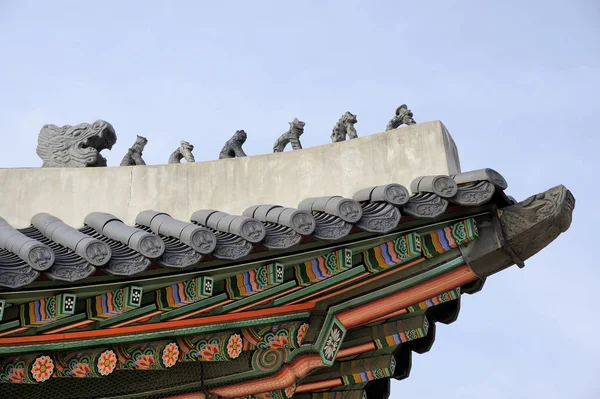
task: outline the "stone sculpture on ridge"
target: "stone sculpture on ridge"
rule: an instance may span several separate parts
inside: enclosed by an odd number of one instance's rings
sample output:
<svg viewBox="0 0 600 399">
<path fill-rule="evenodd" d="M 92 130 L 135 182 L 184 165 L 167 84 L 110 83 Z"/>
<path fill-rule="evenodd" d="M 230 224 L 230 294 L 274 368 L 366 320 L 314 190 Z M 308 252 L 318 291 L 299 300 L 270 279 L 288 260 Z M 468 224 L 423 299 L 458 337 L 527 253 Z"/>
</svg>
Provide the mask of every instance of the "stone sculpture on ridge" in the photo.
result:
<svg viewBox="0 0 600 399">
<path fill-rule="evenodd" d="M 339 120 L 334 127 L 331 136 L 332 142 L 334 143 L 346 140 L 346 135 L 350 139 L 358 138 L 356 130 L 353 125 L 357 122 L 357 117 L 350 112 L 346 112 Z"/>
<path fill-rule="evenodd" d="M 107 166 L 106 159 L 99 154 L 104 149 L 111 149 L 117 140 L 115 131 L 111 124 L 102 120 L 97 120 L 92 124 L 82 123 L 75 126 L 67 125 L 61 127 L 51 124 L 43 126 L 39 134 L 36 152 L 43 162 L 42 167 L 94 167 Z"/>
<path fill-rule="evenodd" d="M 142 158 L 142 153 L 146 144 L 147 144 L 148 140 L 144 137 L 137 135 L 136 140 L 132 147 L 129 148 L 126 154 L 121 162 L 120 166 L 126 166 L 147 165 Z"/>
<path fill-rule="evenodd" d="M 188 163 L 196 161 L 192 153 L 194 146 L 188 142 L 182 140 L 179 147 L 170 155 L 168 162 L 169 164 L 180 163 L 182 159 L 186 158 L 185 159 Z"/>
<path fill-rule="evenodd" d="M 305 122 L 299 121 L 296 117 L 291 123 L 289 121 L 290 129 L 279 137 L 276 141 L 273 146 L 273 152 L 283 152 L 288 143 L 290 143 L 293 150 L 299 150 L 303 148 L 300 142 L 299 137 L 303 134 L 304 130 Z"/>
<path fill-rule="evenodd" d="M 386 128 L 386 131 L 395 129 L 404 124 L 408 125 L 417 124 L 413 118 L 413 114 L 411 110 L 407 108 L 407 104 L 403 104 L 396 109 L 396 116 L 390 120 Z"/>
<path fill-rule="evenodd" d="M 219 159 L 232 158 L 241 157 L 245 157 L 246 155 L 242 148 L 242 146 L 245 142 L 247 138 L 247 133 L 243 130 L 238 130 L 225 144 L 221 151 L 219 155 Z"/>
</svg>

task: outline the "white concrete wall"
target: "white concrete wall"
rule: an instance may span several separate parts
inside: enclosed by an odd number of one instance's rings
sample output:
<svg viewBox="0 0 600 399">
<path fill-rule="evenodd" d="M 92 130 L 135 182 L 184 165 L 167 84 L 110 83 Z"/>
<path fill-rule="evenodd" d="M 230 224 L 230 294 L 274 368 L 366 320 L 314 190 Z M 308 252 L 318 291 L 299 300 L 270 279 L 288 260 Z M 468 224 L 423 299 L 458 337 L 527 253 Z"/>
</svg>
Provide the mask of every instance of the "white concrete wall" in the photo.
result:
<svg viewBox="0 0 600 399">
<path fill-rule="evenodd" d="M 239 215 L 248 206 L 258 204 L 277 204 L 294 207 L 303 199 L 316 196 L 339 195 L 350 197 L 358 190 L 366 187 L 394 182 L 409 187 L 413 178 L 422 175 L 459 173 L 460 168 L 456 146 L 441 121 L 432 121 L 339 143 L 309 148 L 298 151 L 187 164 L 148 166 L 93 168 L 44 168 L 0 169 L 0 215 L 16 228 L 28 227 L 32 216 L 39 212 L 46 212 L 56 216 L 74 227 L 81 227 L 85 216 L 90 212 L 99 211 L 111 213 L 132 225 L 138 212 L 148 209 L 163 211 L 176 218 L 187 221 L 193 212 L 200 209 L 216 209 Z"/>
</svg>

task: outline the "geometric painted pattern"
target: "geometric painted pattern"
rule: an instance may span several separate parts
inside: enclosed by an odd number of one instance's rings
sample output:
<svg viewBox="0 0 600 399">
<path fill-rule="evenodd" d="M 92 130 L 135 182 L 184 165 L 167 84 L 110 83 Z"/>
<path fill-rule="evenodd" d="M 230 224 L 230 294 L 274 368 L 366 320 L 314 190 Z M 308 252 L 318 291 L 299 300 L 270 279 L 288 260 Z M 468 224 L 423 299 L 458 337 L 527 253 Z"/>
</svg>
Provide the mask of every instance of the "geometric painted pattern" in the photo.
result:
<svg viewBox="0 0 600 399">
<path fill-rule="evenodd" d="M 272 263 L 263 266 L 256 269 L 244 272 L 226 279 L 226 290 L 230 299 L 239 299 L 251 296 L 255 294 L 283 283 L 284 272 L 284 268 L 282 264 L 276 263 Z"/>
<path fill-rule="evenodd" d="M 393 377 L 396 365 L 395 357 L 392 355 L 385 355 L 387 356 L 382 356 L 364 359 L 343 363 L 341 367 L 342 379 L 344 385 L 348 385 L 359 384 L 378 379 Z"/>
<path fill-rule="evenodd" d="M 172 310 L 198 301 L 205 298 L 212 296 L 213 290 L 213 279 L 210 277 L 199 277 L 185 281 L 166 287 L 156 290 L 156 297 L 158 309 L 163 310 Z"/>
<path fill-rule="evenodd" d="M 421 244 L 424 256 L 430 258 L 444 253 L 461 245 L 474 240 L 478 237 L 478 231 L 476 223 L 474 219 L 470 218 L 435 231 L 421 235 Z"/>
<path fill-rule="evenodd" d="M 381 325 L 372 328 L 372 335 L 377 349 L 381 349 L 386 347 L 395 346 L 406 342 L 424 337 L 427 335 L 429 327 L 428 319 L 423 315 L 418 316 Z"/>
<path fill-rule="evenodd" d="M 300 286 L 307 286 L 326 279 L 352 267 L 352 251 L 348 249 L 341 249 L 319 257 L 318 257 L 295 266 L 296 278 Z"/>
<path fill-rule="evenodd" d="M 87 299 L 87 315 L 88 319 L 97 320 L 102 320 L 111 318 L 137 308 L 141 305 L 143 291 L 143 287 L 132 286 L 128 286 L 118 290 L 112 291 Z"/>
<path fill-rule="evenodd" d="M 414 233 L 401 236 L 391 241 L 386 242 L 375 247 L 367 250 L 362 253 L 363 261 L 369 272 L 376 273 L 406 262 L 421 256 L 421 247 L 418 234 Z"/>
<path fill-rule="evenodd" d="M 74 294 L 59 294 L 54 296 L 38 299 L 38 300 L 21 305 L 20 309 L 21 327 L 37 326 L 52 322 L 73 314 L 75 309 L 76 297 Z"/>
<path fill-rule="evenodd" d="M 458 299 L 460 296 L 460 287 L 456 288 L 431 298 L 411 306 L 407 308 L 408 313 L 415 312 L 422 310 L 447 302 Z"/>
</svg>

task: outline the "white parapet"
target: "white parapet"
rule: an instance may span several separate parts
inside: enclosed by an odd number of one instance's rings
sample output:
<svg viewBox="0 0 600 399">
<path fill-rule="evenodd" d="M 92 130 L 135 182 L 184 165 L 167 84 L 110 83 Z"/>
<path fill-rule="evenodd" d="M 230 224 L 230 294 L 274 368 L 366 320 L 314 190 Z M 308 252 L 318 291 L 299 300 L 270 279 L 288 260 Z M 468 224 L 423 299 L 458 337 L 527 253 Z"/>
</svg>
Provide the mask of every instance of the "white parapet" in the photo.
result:
<svg viewBox="0 0 600 399">
<path fill-rule="evenodd" d="M 114 214 L 128 224 L 133 224 L 136 216 L 141 211 L 151 209 L 169 213 L 172 217 L 187 221 L 193 212 L 200 209 L 215 209 L 238 215 L 248 206 L 260 204 L 276 204 L 295 208 L 301 200 L 311 197 L 330 195 L 352 196 L 356 191 L 369 186 L 398 182 L 408 188 L 413 178 L 423 175 L 454 174 L 461 172 L 456 145 L 441 121 L 431 121 L 338 143 L 318 146 L 297 151 L 185 164 L 95 168 L 28 168 L 0 169 L 0 215 L 16 228 L 29 226 L 32 215 L 46 211 L 74 227 L 82 226 L 85 216 L 92 212 L 106 212 Z"/>
</svg>

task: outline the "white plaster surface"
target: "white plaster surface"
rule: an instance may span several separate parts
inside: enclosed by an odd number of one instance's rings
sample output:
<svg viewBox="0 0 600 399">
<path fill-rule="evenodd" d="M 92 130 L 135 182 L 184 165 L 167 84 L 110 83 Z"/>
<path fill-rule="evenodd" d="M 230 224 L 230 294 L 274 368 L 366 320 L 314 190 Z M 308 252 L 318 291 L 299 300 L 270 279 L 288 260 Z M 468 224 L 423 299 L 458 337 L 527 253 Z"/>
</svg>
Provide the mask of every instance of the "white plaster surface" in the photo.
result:
<svg viewBox="0 0 600 399">
<path fill-rule="evenodd" d="M 458 152 L 451 136 L 440 121 L 430 121 L 339 143 L 318 146 L 297 151 L 186 164 L 96 168 L 30 168 L 0 169 L 0 215 L 16 228 L 29 226 L 32 215 L 45 211 L 76 227 L 81 227 L 86 214 L 96 211 L 112 213 L 128 224 L 133 224 L 138 212 L 149 209 L 165 212 L 176 218 L 187 221 L 193 212 L 200 209 L 215 209 L 234 214 L 241 214 L 246 207 L 258 204 L 276 204 L 294 207 L 304 198 L 329 195 L 351 196 L 360 189 L 380 184 L 399 183 L 408 188 L 413 178 L 423 175 L 460 173 Z"/>
</svg>

